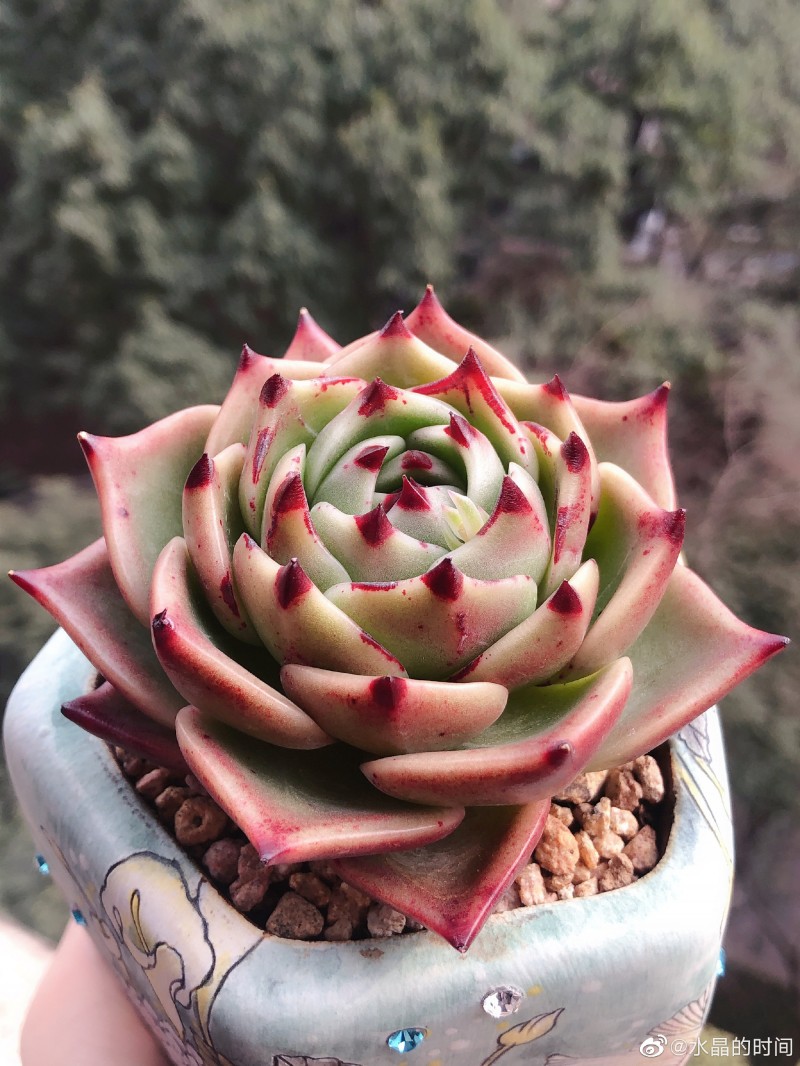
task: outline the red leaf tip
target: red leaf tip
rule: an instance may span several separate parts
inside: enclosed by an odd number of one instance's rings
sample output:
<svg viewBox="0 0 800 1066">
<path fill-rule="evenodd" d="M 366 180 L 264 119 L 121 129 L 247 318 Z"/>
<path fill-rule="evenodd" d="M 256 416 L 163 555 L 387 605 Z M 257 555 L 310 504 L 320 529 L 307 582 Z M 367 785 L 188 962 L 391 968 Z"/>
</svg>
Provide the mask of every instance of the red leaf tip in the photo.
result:
<svg viewBox="0 0 800 1066">
<path fill-rule="evenodd" d="M 239 371 L 245 371 L 254 362 L 258 359 L 257 353 L 245 342 L 242 347 L 238 368 Z"/>
<path fill-rule="evenodd" d="M 399 338 L 408 339 L 414 337 L 404 322 L 403 310 L 397 310 L 390 318 L 380 332 L 379 337 L 382 339 Z"/>
<path fill-rule="evenodd" d="M 274 408 L 289 389 L 290 385 L 290 381 L 282 376 L 280 373 L 276 372 L 265 381 L 260 394 L 260 403 L 269 408 Z"/>
<path fill-rule="evenodd" d="M 578 473 L 582 470 L 589 458 L 587 447 L 578 434 L 573 430 L 561 446 L 561 453 L 569 471 L 573 473 Z"/>
<path fill-rule="evenodd" d="M 311 581 L 296 558 L 292 558 L 290 562 L 281 568 L 276 576 L 276 593 L 279 605 L 285 609 L 309 591 L 313 586 Z"/>
<path fill-rule="evenodd" d="M 379 378 L 376 378 L 361 391 L 358 414 L 365 417 L 371 416 L 384 409 L 389 400 L 397 398 L 399 391 Z"/>
<path fill-rule="evenodd" d="M 388 711 L 394 710 L 405 694 L 407 687 L 407 682 L 402 678 L 394 676 L 386 676 L 373 679 L 370 683 L 369 688 L 370 694 L 375 704 Z"/>
<path fill-rule="evenodd" d="M 382 506 L 378 505 L 369 512 L 355 517 L 355 523 L 364 541 L 370 546 L 375 547 L 385 542 L 394 533 L 394 528 Z"/>
<path fill-rule="evenodd" d="M 168 611 L 166 608 L 161 611 L 156 613 L 152 618 L 151 627 L 154 640 L 158 642 L 169 636 L 174 630 L 174 624 L 168 615 Z"/>
<path fill-rule="evenodd" d="M 582 609 L 582 603 L 578 594 L 568 581 L 564 580 L 549 600 L 548 605 L 548 609 L 558 614 L 565 616 L 579 614 Z"/>
<path fill-rule="evenodd" d="M 450 557 L 446 556 L 431 569 L 421 576 L 421 580 L 438 599 L 454 601 L 458 599 L 463 587 L 464 575 L 455 565 Z"/>
<path fill-rule="evenodd" d="M 554 374 L 553 378 L 542 386 L 543 390 L 556 399 L 565 400 L 569 397 L 566 389 L 558 374 Z"/>
<path fill-rule="evenodd" d="M 450 417 L 450 424 L 445 428 L 444 432 L 460 446 L 466 448 L 470 447 L 470 441 L 474 436 L 475 431 L 469 422 L 461 414 L 453 413 Z"/>
<path fill-rule="evenodd" d="M 211 483 L 214 475 L 215 466 L 213 461 L 207 453 L 204 453 L 192 468 L 185 482 L 185 488 L 190 490 L 202 488 Z"/>
<path fill-rule="evenodd" d="M 368 445 L 356 456 L 353 461 L 356 466 L 367 470 L 373 472 L 379 471 L 389 450 L 389 446 L 375 445 Z"/>
<path fill-rule="evenodd" d="M 398 509 L 412 511 L 427 511 L 432 508 L 423 488 L 414 479 L 404 475 L 403 479 L 402 488 L 394 504 Z"/>
</svg>

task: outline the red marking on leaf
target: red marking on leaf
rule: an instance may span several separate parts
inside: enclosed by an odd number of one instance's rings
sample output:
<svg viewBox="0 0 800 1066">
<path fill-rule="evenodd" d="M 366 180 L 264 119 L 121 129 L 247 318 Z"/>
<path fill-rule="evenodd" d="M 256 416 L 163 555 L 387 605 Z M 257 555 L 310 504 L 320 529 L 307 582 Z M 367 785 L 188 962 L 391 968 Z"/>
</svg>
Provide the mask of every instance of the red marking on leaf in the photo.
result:
<svg viewBox="0 0 800 1066">
<path fill-rule="evenodd" d="M 396 504 L 400 496 L 400 492 L 396 491 L 387 495 L 381 503 L 380 505 L 383 509 L 386 512 L 390 511 L 392 507 Z"/>
<path fill-rule="evenodd" d="M 423 488 L 404 474 L 402 488 L 395 502 L 395 506 L 402 510 L 413 511 L 431 511 L 431 506 Z"/>
<path fill-rule="evenodd" d="M 573 507 L 558 507 L 556 518 L 553 542 L 553 558 L 554 564 L 558 562 L 562 553 L 566 536 L 573 514 Z"/>
<path fill-rule="evenodd" d="M 470 448 L 470 440 L 474 437 L 475 431 L 468 421 L 460 414 L 453 413 L 450 418 L 450 424 L 445 428 L 444 432 L 459 445 L 465 448 Z"/>
<path fill-rule="evenodd" d="M 584 467 L 589 459 L 588 451 L 582 439 L 573 430 L 561 446 L 561 453 L 564 460 L 569 471 L 573 473 L 579 473 Z"/>
<path fill-rule="evenodd" d="M 277 372 L 265 381 L 260 394 L 260 400 L 261 404 L 271 409 L 276 407 L 279 402 L 289 389 L 290 381 Z"/>
<path fill-rule="evenodd" d="M 401 461 L 401 468 L 404 470 L 414 469 L 425 470 L 430 470 L 433 466 L 433 462 L 430 456 L 423 452 L 411 450 L 405 453 Z"/>
<path fill-rule="evenodd" d="M 174 622 L 169 618 L 167 608 L 155 614 L 152 619 L 151 627 L 154 640 L 159 643 L 169 638 L 174 632 Z"/>
<path fill-rule="evenodd" d="M 355 457 L 353 461 L 355 465 L 372 472 L 376 472 L 380 469 L 384 459 L 389 450 L 388 446 L 371 445 L 367 447 Z"/>
<path fill-rule="evenodd" d="M 542 388 L 547 393 L 557 399 L 564 400 L 568 399 L 568 394 L 558 374 L 555 374 L 551 380 L 543 384 Z"/>
<path fill-rule="evenodd" d="M 399 390 L 383 382 L 380 378 L 376 379 L 364 388 L 360 396 L 360 402 L 358 410 L 358 414 L 364 417 L 369 417 L 384 409 L 388 401 L 399 397 Z"/>
<path fill-rule="evenodd" d="M 421 580 L 438 599 L 454 601 L 460 597 L 463 586 L 464 576 L 453 563 L 451 558 L 447 556 L 440 561 L 437 565 L 422 575 Z"/>
<path fill-rule="evenodd" d="M 527 514 L 533 512 L 533 507 L 522 490 L 510 476 L 506 475 L 503 480 L 500 494 L 495 509 L 493 518 L 500 514 Z"/>
<path fill-rule="evenodd" d="M 544 760 L 552 769 L 556 769 L 562 766 L 571 758 L 574 753 L 574 746 L 568 741 L 564 741 L 550 746 L 544 756 Z"/>
<path fill-rule="evenodd" d="M 376 678 L 370 682 L 369 687 L 370 694 L 374 702 L 383 709 L 389 711 L 394 711 L 407 692 L 407 682 L 402 678 L 390 676 Z"/>
<path fill-rule="evenodd" d="M 260 476 L 263 465 L 269 446 L 274 435 L 274 431 L 273 427 L 264 427 L 259 431 L 253 452 L 252 463 L 252 483 L 257 483 Z"/>
<path fill-rule="evenodd" d="M 185 485 L 185 489 L 195 489 L 204 487 L 211 483 L 214 473 L 214 462 L 207 453 L 204 453 L 192 468 L 186 480 Z"/>
<path fill-rule="evenodd" d="M 455 623 L 459 636 L 456 653 L 459 657 L 463 652 L 468 635 L 466 621 L 466 612 L 457 612 L 455 616 Z"/>
<path fill-rule="evenodd" d="M 540 444 L 545 455 L 549 457 L 552 453 L 549 445 L 550 435 L 546 428 L 535 422 L 525 420 L 520 424 L 536 437 Z"/>
<path fill-rule="evenodd" d="M 239 607 L 235 597 L 230 573 L 226 573 L 220 583 L 220 592 L 223 600 L 230 610 L 236 617 L 240 617 Z"/>
<path fill-rule="evenodd" d="M 302 478 L 298 472 L 289 472 L 279 487 L 274 498 L 273 508 L 275 516 L 296 510 L 305 509 L 307 504 Z"/>
<path fill-rule="evenodd" d="M 239 371 L 245 371 L 252 363 L 256 361 L 259 357 L 250 347 L 246 342 L 242 348 L 238 368 Z"/>
<path fill-rule="evenodd" d="M 379 334 L 380 339 L 395 338 L 411 339 L 413 335 L 404 322 L 403 311 L 399 310 L 392 315 Z"/>
<path fill-rule="evenodd" d="M 470 347 L 459 366 L 447 377 L 425 385 L 417 386 L 413 391 L 426 395 L 438 395 L 449 391 L 458 390 L 462 392 L 470 412 L 473 410 L 472 395 L 473 390 L 479 393 L 486 404 L 494 413 L 503 426 L 510 432 L 515 432 L 516 428 L 509 418 L 509 411 L 487 374 L 474 348 Z"/>
<path fill-rule="evenodd" d="M 382 507 L 378 505 L 369 512 L 355 517 L 355 523 L 365 542 L 372 547 L 378 546 L 386 541 L 394 532 L 394 528 Z"/>
<path fill-rule="evenodd" d="M 568 581 L 564 580 L 548 602 L 548 609 L 563 616 L 580 614 L 582 610 L 582 603 L 578 594 Z"/>
<path fill-rule="evenodd" d="M 130 514 L 127 508 L 123 506 L 119 506 L 117 509 L 117 515 L 121 518 L 125 519 L 129 517 Z"/>
<path fill-rule="evenodd" d="M 661 530 L 666 537 L 674 544 L 678 546 L 682 545 L 685 531 L 686 513 L 685 509 L 680 508 L 673 512 L 664 512 L 662 517 Z"/>
<path fill-rule="evenodd" d="M 396 588 L 398 582 L 351 582 L 351 589 L 369 592 L 382 591 L 390 590 Z"/>
<path fill-rule="evenodd" d="M 285 609 L 312 589 L 313 584 L 299 563 L 297 559 L 292 559 L 289 563 L 282 567 L 276 576 L 275 583 L 277 599 L 280 606 Z"/>
</svg>

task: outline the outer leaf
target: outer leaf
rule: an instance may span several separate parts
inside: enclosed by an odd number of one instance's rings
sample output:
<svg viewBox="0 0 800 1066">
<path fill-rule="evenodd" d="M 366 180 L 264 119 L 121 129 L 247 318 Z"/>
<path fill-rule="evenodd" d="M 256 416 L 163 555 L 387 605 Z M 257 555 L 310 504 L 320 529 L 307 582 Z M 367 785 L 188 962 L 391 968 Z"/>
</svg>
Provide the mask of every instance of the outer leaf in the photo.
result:
<svg viewBox="0 0 800 1066">
<path fill-rule="evenodd" d="M 380 332 L 354 349 L 342 353 L 328 363 L 327 372 L 331 374 L 355 376 L 369 380 L 379 377 L 391 385 L 405 389 L 449 374 L 453 367 L 452 361 L 430 347 L 407 329 L 401 312 L 396 312 Z"/>
<path fill-rule="evenodd" d="M 219 408 L 209 405 L 185 409 L 163 419 L 132 435 L 118 438 L 96 437 L 82 432 L 79 436 L 100 500 L 102 523 L 110 561 L 120 592 L 135 616 L 144 625 L 149 625 L 149 584 L 155 562 L 164 545 L 182 532 L 181 489 L 191 469 L 203 451 L 203 442 Z"/>
<path fill-rule="evenodd" d="M 304 861 L 348 855 L 372 854 L 431 843 L 451 833 L 463 819 L 464 811 L 457 808 L 429 808 L 406 805 L 377 794 L 359 777 L 356 751 L 339 745 L 312 752 L 297 753 L 265 744 L 257 744 L 240 733 L 202 715 L 193 707 L 182 709 L 176 722 L 178 740 L 189 765 L 221 807 L 239 824 L 266 864 Z"/>
<path fill-rule="evenodd" d="M 416 431 L 409 436 L 408 443 L 414 449 L 419 449 L 434 455 L 456 469 L 463 468 L 466 476 L 466 494 L 478 505 L 490 513 L 496 505 L 506 471 L 489 439 L 461 415 L 449 412 L 447 425 L 427 426 Z"/>
<path fill-rule="evenodd" d="M 569 684 L 544 687 L 527 686 L 512 693 L 505 714 L 483 734 L 454 751 L 400 755 L 367 762 L 361 768 L 372 784 L 385 793 L 414 802 L 483 805 L 529 803 L 545 799 L 569 784 L 591 758 L 620 716 L 631 688 L 632 676 L 630 660 L 622 659 L 591 677 Z"/>
<path fill-rule="evenodd" d="M 314 503 L 328 502 L 346 514 L 357 515 L 369 511 L 375 504 L 374 495 L 377 481 L 385 461 L 398 455 L 405 447 L 404 438 L 396 435 L 384 435 L 371 438 L 355 445 L 345 453 L 318 487 L 314 495 Z"/>
<path fill-rule="evenodd" d="M 561 447 L 555 463 L 556 489 L 554 523 L 551 558 L 544 580 L 544 594 L 549 595 L 566 579 L 571 578 L 581 564 L 591 515 L 592 473 L 588 450 L 579 436 L 572 432 Z"/>
<path fill-rule="evenodd" d="M 629 652 L 634 671 L 634 685 L 623 715 L 592 758 L 589 769 L 606 768 L 617 766 L 654 747 L 719 700 L 769 658 L 788 644 L 787 638 L 756 630 L 737 619 L 696 574 L 680 564 L 675 569 L 656 613 Z"/>
<path fill-rule="evenodd" d="M 257 651 L 227 636 L 221 629 L 212 630 L 192 594 L 190 565 L 185 545 L 181 538 L 175 538 L 162 552 L 154 573 L 152 590 L 153 640 L 162 666 L 187 701 L 193 702 L 206 712 L 253 736 L 292 748 L 312 748 L 327 744 L 330 739 L 306 714 L 279 691 L 278 667 L 264 649 Z M 263 676 L 269 677 L 273 684 L 263 680 Z"/>
<path fill-rule="evenodd" d="M 155 721 L 171 727 L 178 710 L 185 702 L 166 677 L 153 651 L 148 628 L 142 627 L 129 611 L 120 594 L 112 573 L 104 540 L 100 539 L 60 564 L 37 570 L 11 572 L 11 578 L 50 612 L 84 654 L 119 693 Z"/>
<path fill-rule="evenodd" d="M 128 701 L 108 682 L 104 682 L 101 686 L 64 704 L 61 711 L 66 717 L 87 731 L 109 743 L 123 747 L 126 751 L 142 756 L 160 766 L 183 773 L 188 772 L 188 766 L 180 751 L 173 728 L 166 727 L 141 714 L 138 708 Z"/>
<path fill-rule="evenodd" d="M 369 677 L 288 664 L 282 668 L 281 677 L 286 692 L 301 705 L 326 732 L 354 746 L 376 754 L 396 754 L 419 751 L 444 750 L 478 735 L 498 718 L 506 705 L 508 693 L 501 685 L 488 683 L 454 685 L 450 683 L 392 677 Z"/>
<path fill-rule="evenodd" d="M 346 881 L 413 917 L 443 937 L 461 952 L 467 950 L 492 912 L 497 901 L 535 848 L 543 829 L 549 809 L 549 800 L 521 806 L 470 809 L 458 829 L 443 840 L 427 847 L 388 855 L 339 860 L 333 865 Z"/>
<path fill-rule="evenodd" d="M 288 348 L 284 354 L 284 361 L 289 362 L 294 360 L 318 363 L 335 358 L 341 351 L 341 346 L 318 325 L 306 308 L 301 308 L 295 334 Z"/>
</svg>

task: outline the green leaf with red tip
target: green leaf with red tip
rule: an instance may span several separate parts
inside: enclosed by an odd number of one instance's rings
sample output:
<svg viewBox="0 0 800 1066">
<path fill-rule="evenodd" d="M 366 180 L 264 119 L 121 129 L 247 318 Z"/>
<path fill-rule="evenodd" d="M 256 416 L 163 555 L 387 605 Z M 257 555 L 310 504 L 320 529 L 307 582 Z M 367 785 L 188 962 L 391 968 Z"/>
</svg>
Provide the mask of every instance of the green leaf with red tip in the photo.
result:
<svg viewBox="0 0 800 1066">
<path fill-rule="evenodd" d="M 303 419 L 295 394 L 295 383 L 276 374 L 266 380 L 259 396 L 258 407 L 249 438 L 239 486 L 239 502 L 245 526 L 254 537 L 260 533 L 265 499 L 272 475 L 282 456 L 297 445 L 309 445 L 314 438 L 314 432 Z"/>
<path fill-rule="evenodd" d="M 525 574 L 538 583 L 544 573 L 550 557 L 551 542 L 543 501 L 537 485 L 526 471 L 514 464 L 515 476 L 505 476 L 495 509 L 489 519 L 472 538 L 452 553 L 452 562 L 465 574 L 487 580 Z"/>
<path fill-rule="evenodd" d="M 219 409 L 211 405 L 185 409 L 167 417 L 130 436 L 114 438 L 79 435 L 99 497 L 103 528 L 111 566 L 122 596 L 139 622 L 149 626 L 148 594 L 150 579 L 158 555 L 168 540 L 182 532 L 181 489 L 190 471 L 203 451 L 203 442 Z"/>
<path fill-rule="evenodd" d="M 278 665 L 263 648 L 257 650 L 232 638 L 210 618 L 196 592 L 185 542 L 176 537 L 161 553 L 153 577 L 151 600 L 153 617 L 152 636 L 155 649 L 164 670 L 187 701 L 213 716 L 253 736 L 292 748 L 314 748 L 329 743 L 330 738 L 299 708 L 280 691 Z"/>
<path fill-rule="evenodd" d="M 607 768 L 617 766 L 653 748 L 722 698 L 756 669 L 788 644 L 787 638 L 759 631 L 738 620 L 698 576 L 679 562 L 654 616 L 628 652 L 634 668 L 633 689 L 622 716 L 591 760 L 590 768 Z"/>
<path fill-rule="evenodd" d="M 194 707 L 181 710 L 176 725 L 180 747 L 191 768 L 220 806 L 237 822 L 266 864 L 298 862 L 349 855 L 373 854 L 432 843 L 452 832 L 463 819 L 464 809 L 413 806 L 390 800 L 371 789 L 358 772 L 358 751 L 339 745 L 311 752 L 298 753 L 248 739 L 240 733 L 200 714 Z"/>
<path fill-rule="evenodd" d="M 484 434 L 493 445 L 505 467 L 511 462 L 515 462 L 535 476 L 537 472 L 537 460 L 534 448 L 511 410 L 499 394 L 484 369 L 474 350 L 470 349 L 461 362 L 447 377 L 416 387 L 413 391 L 422 395 L 432 396 L 448 403 L 466 417 L 473 426 Z"/>
<path fill-rule="evenodd" d="M 279 663 L 294 662 L 354 673 L 403 675 L 405 671 L 400 662 L 317 589 L 296 561 L 280 567 L 246 535 L 242 536 L 234 550 L 234 569 L 246 606 L 261 640 Z"/>
<path fill-rule="evenodd" d="M 346 408 L 321 429 L 308 453 L 306 473 L 306 490 L 310 498 L 314 499 L 319 486 L 334 467 L 353 446 L 379 435 L 390 434 L 405 438 L 415 430 L 428 425 L 447 425 L 450 419 L 451 409 L 441 402 L 396 388 L 376 378 L 359 393 Z"/>
<path fill-rule="evenodd" d="M 301 308 L 295 333 L 283 358 L 287 361 L 295 360 L 316 363 L 321 363 L 334 358 L 341 352 L 341 346 L 320 327 L 310 314 L 306 308 Z"/>
<path fill-rule="evenodd" d="M 273 359 L 256 353 L 245 343 L 234 379 L 202 450 L 213 456 L 235 442 L 246 444 L 259 406 L 259 397 L 265 381 L 277 372 L 287 379 L 300 380 L 320 376 L 326 372 L 323 364 L 300 360 Z"/>
<path fill-rule="evenodd" d="M 543 583 L 543 593 L 548 596 L 564 581 L 574 574 L 582 561 L 591 514 L 592 490 L 591 486 L 592 472 L 587 449 L 580 437 L 572 433 L 562 445 L 555 462 L 556 487 L 555 510 L 551 557 Z"/>
<path fill-rule="evenodd" d="M 402 314 L 398 312 L 390 319 L 382 330 L 352 350 L 343 352 L 328 362 L 327 373 L 356 376 L 368 380 L 378 377 L 389 384 L 405 389 L 449 374 L 453 368 L 453 361 L 431 348 L 408 330 L 403 322 Z"/>
<path fill-rule="evenodd" d="M 575 408 L 592 442 L 598 461 L 612 462 L 629 472 L 661 508 L 672 510 L 676 507 L 676 496 L 667 440 L 667 403 L 670 386 L 666 383 L 650 394 L 627 402 L 608 402 L 582 396 L 573 396 Z"/>
<path fill-rule="evenodd" d="M 602 490 L 597 518 L 587 539 L 586 554 L 597 560 L 600 572 L 600 588 L 597 600 L 597 616 L 570 666 L 569 676 L 579 676 L 593 672 L 625 652 L 633 643 L 653 616 L 676 564 L 683 544 L 685 511 L 663 511 L 624 470 L 612 464 L 600 464 Z"/>
<path fill-rule="evenodd" d="M 384 500 L 382 505 L 393 527 L 420 543 L 439 546 L 443 549 L 457 546 L 459 542 L 452 532 L 447 512 L 452 509 L 451 497 L 435 486 L 431 487 L 420 486 L 412 479 L 404 475 L 401 491 Z"/>
<path fill-rule="evenodd" d="M 427 486 L 440 485 L 459 485 L 462 479 L 457 470 L 438 458 L 420 450 L 408 449 L 392 458 L 388 457 L 381 468 L 376 485 L 379 490 L 385 492 L 400 491 L 403 477 L 408 476 L 419 484 Z M 465 488 L 465 483 L 459 487 Z"/>
<path fill-rule="evenodd" d="M 185 702 L 165 676 L 153 650 L 148 627 L 144 627 L 134 618 L 121 596 L 112 572 L 104 539 L 100 539 L 60 564 L 36 570 L 11 572 L 12 579 L 48 610 L 97 669 L 121 694 L 150 718 L 171 728 L 177 712 Z"/>
<path fill-rule="evenodd" d="M 479 337 L 461 326 L 450 317 L 435 294 L 433 286 L 428 285 L 425 293 L 419 304 L 406 318 L 405 323 L 408 329 L 432 348 L 457 362 L 461 360 L 470 348 L 474 349 L 488 374 L 523 382 L 525 378 L 521 371 L 503 355 Z"/>
<path fill-rule="evenodd" d="M 463 744 L 460 750 L 392 756 L 363 764 L 362 771 L 376 788 L 398 798 L 420 803 L 468 804 L 474 806 L 536 802 L 547 798 L 568 785 L 592 757 L 619 718 L 631 689 L 632 671 L 629 659 L 621 659 L 591 677 L 570 683 L 541 687 L 529 685 L 512 692 L 504 715 L 481 735 Z"/>
<path fill-rule="evenodd" d="M 441 680 L 460 669 L 534 610 L 536 601 L 536 584 L 529 578 L 522 576 L 494 581 L 483 581 L 463 576 L 446 557 L 421 576 L 384 585 L 357 583 L 335 586 L 327 591 L 326 597 L 398 658 L 412 677 Z"/>
<path fill-rule="evenodd" d="M 346 514 L 354 515 L 366 513 L 375 505 L 374 494 L 381 471 L 386 460 L 398 456 L 405 446 L 404 438 L 396 435 L 380 435 L 356 444 L 343 455 L 319 486 L 314 494 L 314 503 L 328 502 Z"/>
<path fill-rule="evenodd" d="M 335 860 L 334 867 L 344 880 L 421 922 L 463 953 L 468 949 L 520 868 L 529 861 L 543 830 L 549 809 L 549 800 L 527 805 L 470 809 L 458 829 L 441 841 L 426 847 L 382 856 Z"/>
<path fill-rule="evenodd" d="M 159 766 L 185 774 L 189 769 L 177 743 L 174 730 L 152 720 L 141 713 L 139 709 L 123 697 L 107 680 L 97 688 L 62 705 L 62 713 L 70 720 L 88 732 L 111 744 L 122 747 L 127 752 L 141 756 Z"/>
<path fill-rule="evenodd" d="M 229 633 L 251 644 L 260 643 L 248 620 L 232 579 L 231 566 L 232 547 L 244 529 L 238 499 L 238 488 L 245 455 L 245 446 L 235 442 L 214 459 L 204 453 L 190 473 L 183 490 L 182 507 L 183 531 L 190 557 L 208 603 L 220 623 Z"/>
<path fill-rule="evenodd" d="M 458 684 L 386 676 L 372 677 L 329 671 L 306 666 L 288 665 L 283 667 L 281 678 L 286 692 L 307 711 L 327 733 L 358 748 L 380 755 L 424 751 L 445 750 L 479 734 L 499 717 L 507 703 L 508 693 L 501 685 L 488 683 Z"/>
<path fill-rule="evenodd" d="M 506 471 L 496 451 L 487 437 L 462 416 L 450 411 L 447 425 L 432 425 L 413 432 L 408 438 L 408 444 L 413 449 L 427 452 L 441 459 L 460 472 L 463 468 L 466 484 L 466 495 L 490 514 L 497 502 Z"/>
<path fill-rule="evenodd" d="M 351 516 L 326 503 L 319 503 L 311 510 L 311 522 L 329 551 L 338 559 L 346 573 L 338 581 L 383 582 L 408 578 L 421 575 L 446 553 L 444 548 L 434 544 L 421 542 L 395 528 L 380 505 L 361 515 Z M 326 589 L 331 585 L 323 586 L 315 580 L 318 587 Z"/>
<path fill-rule="evenodd" d="M 594 560 L 587 560 L 570 580 L 565 582 L 526 619 L 492 645 L 456 676 L 459 681 L 495 681 L 511 690 L 526 684 L 540 684 L 558 676 L 580 649 L 591 620 L 598 591 L 598 568 Z"/>
</svg>

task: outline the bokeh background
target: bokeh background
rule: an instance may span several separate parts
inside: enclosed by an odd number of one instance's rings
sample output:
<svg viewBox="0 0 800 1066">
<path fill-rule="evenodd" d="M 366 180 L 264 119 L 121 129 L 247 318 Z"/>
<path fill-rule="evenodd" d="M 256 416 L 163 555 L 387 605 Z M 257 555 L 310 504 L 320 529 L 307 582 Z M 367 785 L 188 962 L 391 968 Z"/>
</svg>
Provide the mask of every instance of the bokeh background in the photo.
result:
<svg viewBox="0 0 800 1066">
<path fill-rule="evenodd" d="M 759 627 L 797 637 L 800 594 L 800 7 L 795 0 L 467 0 L 452 4 L 398 0 L 0 0 L 0 561 L 8 568 L 54 563 L 89 541 L 100 526 L 74 433 L 132 431 L 181 405 L 219 400 L 233 373 L 243 340 L 267 355 L 283 352 L 302 304 L 341 342 L 379 326 L 398 307 L 409 310 L 431 280 L 451 313 L 499 344 L 536 380 L 558 371 L 572 391 L 623 399 L 671 380 L 671 433 L 681 500 L 689 512 L 686 550 L 691 562 L 738 614 Z M 740 1037 L 792 1037 L 800 1048 L 800 664 L 791 649 L 727 699 L 723 708 L 736 808 L 739 870 L 724 976 L 711 1019 Z M 63 907 L 33 871 L 31 850 L 0 767 L 0 907 L 53 938 L 66 921 Z M 20 671 L 52 628 L 49 618 L 9 583 L 0 586 L 0 707 Z"/>
</svg>

